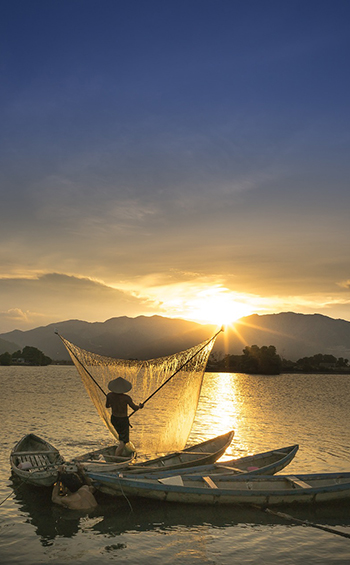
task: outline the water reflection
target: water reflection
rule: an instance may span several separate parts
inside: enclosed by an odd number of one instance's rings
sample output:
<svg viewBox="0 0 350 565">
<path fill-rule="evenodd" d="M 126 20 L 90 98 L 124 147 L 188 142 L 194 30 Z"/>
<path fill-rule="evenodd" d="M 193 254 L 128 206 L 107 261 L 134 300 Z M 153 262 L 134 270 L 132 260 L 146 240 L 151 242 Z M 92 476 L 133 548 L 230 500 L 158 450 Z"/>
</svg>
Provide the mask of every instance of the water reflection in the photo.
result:
<svg viewBox="0 0 350 565">
<path fill-rule="evenodd" d="M 255 390 L 256 382 L 247 375 L 232 373 L 207 373 L 204 379 L 200 401 L 189 442 L 196 442 L 218 435 L 231 429 L 235 430 L 234 440 L 221 460 L 236 457 L 252 454 L 258 452 L 255 447 L 257 438 L 264 433 L 264 423 L 259 398 L 256 404 Z M 284 446 L 273 444 L 271 448 Z M 261 451 L 266 451 L 265 444 Z M 266 434 L 264 438 L 266 443 Z"/>
<path fill-rule="evenodd" d="M 207 373 L 204 380 L 200 402 L 190 438 L 191 442 L 209 438 L 232 427 L 236 432 L 233 441 L 226 453 L 226 457 L 238 457 L 298 443 L 300 447 L 297 457 L 292 462 L 289 468 L 291 472 L 329 472 L 334 470 L 347 471 L 350 463 L 350 429 L 339 424 L 347 419 L 347 408 L 350 395 L 350 380 L 348 376 L 310 375 L 288 375 L 268 376 L 233 373 Z"/>
<path fill-rule="evenodd" d="M 193 444 L 234 429 L 235 437 L 225 457 L 238 457 L 283 446 L 299 443 L 299 452 L 288 468 L 289 473 L 348 471 L 350 464 L 350 428 L 346 426 L 350 393 L 350 380 L 348 376 L 304 375 L 282 375 L 270 377 L 223 373 L 219 374 L 207 373 L 204 379 L 200 401 L 189 443 Z M 221 549 L 228 540 L 228 526 L 241 526 L 232 533 L 238 539 L 243 530 L 251 533 L 242 543 L 248 555 L 253 542 L 257 548 L 266 547 L 265 540 L 272 529 L 282 548 L 291 540 L 276 527 L 295 525 L 252 509 L 196 507 L 130 499 L 132 510 L 125 499 L 114 500 L 103 496 L 98 497 L 99 507 L 89 516 L 75 515 L 52 504 L 50 489 L 35 489 L 25 486 L 15 492 L 14 497 L 1 506 L 2 525 L 12 534 L 5 549 L 12 560 L 26 560 L 27 545 L 36 537 L 37 545 L 49 546 L 47 563 L 51 558 L 52 544 L 71 560 L 83 546 L 91 549 L 94 558 L 104 542 L 108 561 L 127 546 L 142 552 L 150 539 L 149 535 L 132 536 L 136 532 L 174 533 L 189 540 L 181 544 L 181 550 L 194 548 L 194 556 L 200 562 L 209 562 L 205 555 L 205 534 L 215 529 Z M 45 368 L 36 372 L 13 367 L 10 375 L 0 370 L 3 375 L 2 432 L 0 459 L 2 481 L 0 488 L 2 499 L 8 495 L 9 453 L 14 444 L 25 434 L 32 431 L 52 442 L 68 458 L 112 442 L 110 435 L 101 422 L 85 392 L 75 386 L 75 369 L 52 367 L 48 373 Z M 349 507 L 327 507 L 284 510 L 300 519 L 327 525 L 350 527 Z M 167 548 L 161 554 L 156 541 L 148 547 L 168 562 L 174 562 L 173 537 L 169 536 Z M 308 540 L 310 536 L 307 531 L 303 539 L 305 559 L 314 548 Z M 151 426 L 158 424 L 152 412 L 144 410 Z M 76 538 L 67 551 L 66 538 Z M 225 556 L 231 556 L 232 549 L 227 543 Z M 339 537 L 329 536 L 329 544 L 334 537 L 339 545 Z M 35 391 L 28 402 L 28 390 Z M 130 552 L 126 557 L 131 560 L 135 554 Z"/>
<path fill-rule="evenodd" d="M 220 373 L 215 375 L 215 379 L 204 379 L 200 400 L 190 439 L 193 444 L 221 434 L 233 429 L 237 429 L 239 413 L 239 404 L 236 391 L 235 382 L 232 378 L 232 375 L 227 373 Z M 231 451 L 228 451 L 229 456 Z"/>
<path fill-rule="evenodd" d="M 17 484 L 17 481 L 13 481 L 13 486 L 15 493 L 13 499 L 22 515 L 26 516 L 26 522 L 34 526 L 34 531 L 38 535 L 43 546 L 51 546 L 56 536 L 72 537 L 78 533 L 80 528 L 79 525 L 83 515 L 73 512 L 68 512 L 63 509 L 52 504 L 51 497 L 51 489 L 30 486 L 22 483 Z"/>
<path fill-rule="evenodd" d="M 166 533 L 178 528 L 178 535 L 183 534 L 191 538 L 186 541 L 195 543 L 198 551 L 198 543 L 203 533 L 212 527 L 221 528 L 238 525 L 252 526 L 267 525 L 271 526 L 286 525 L 286 521 L 277 516 L 268 515 L 259 510 L 242 507 L 193 506 L 130 498 L 128 501 L 122 498 L 112 498 L 100 493 L 98 497 L 99 507 L 87 516 L 54 506 L 51 502 L 51 489 L 30 487 L 26 484 L 23 488 L 17 490 L 14 499 L 22 515 L 26 516 L 26 522 L 31 524 L 43 547 L 52 546 L 56 537 L 73 538 L 81 531 L 94 533 L 113 539 L 130 532 L 147 532 L 154 531 Z M 350 526 L 350 518 L 347 505 L 321 505 L 314 508 L 308 507 L 280 510 L 291 513 L 294 517 L 314 523 L 333 525 Z M 123 545 L 115 541 L 113 546 L 117 545 L 119 550 Z"/>
</svg>

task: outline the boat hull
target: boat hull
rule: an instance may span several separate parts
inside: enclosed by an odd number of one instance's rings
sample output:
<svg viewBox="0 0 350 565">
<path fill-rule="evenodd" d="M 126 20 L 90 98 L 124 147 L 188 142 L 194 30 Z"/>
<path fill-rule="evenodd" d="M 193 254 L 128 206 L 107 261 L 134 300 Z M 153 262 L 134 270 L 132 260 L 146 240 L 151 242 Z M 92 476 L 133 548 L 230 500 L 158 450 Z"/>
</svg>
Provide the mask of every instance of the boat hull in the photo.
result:
<svg viewBox="0 0 350 565">
<path fill-rule="evenodd" d="M 45 440 L 33 434 L 27 434 L 13 448 L 10 455 L 10 464 L 13 475 L 25 483 L 36 486 L 46 487 L 50 487 L 56 482 L 58 475 L 58 467 L 64 463 L 64 460 L 57 449 Z"/>
<path fill-rule="evenodd" d="M 259 475 L 272 475 L 284 469 L 292 460 L 295 456 L 299 448 L 298 444 L 290 446 L 236 459 L 221 462 L 217 462 L 212 464 L 189 467 L 177 470 L 177 474 L 182 475 L 191 475 L 200 477 L 206 474 L 215 475 L 226 475 L 230 474 L 237 475 L 249 474 L 250 476 Z M 172 475 L 174 471 L 159 471 L 152 474 L 153 477 L 156 473 L 157 478 L 167 477 Z M 141 476 L 147 478 L 151 474 L 145 473 Z M 129 475 L 125 471 L 123 475 Z"/>
<path fill-rule="evenodd" d="M 211 477 L 204 478 L 200 481 L 195 477 L 182 478 L 184 485 L 164 483 L 155 479 L 141 479 L 126 477 L 119 477 L 117 485 L 115 479 L 102 474 L 93 474 L 92 478 L 99 489 L 108 494 L 119 496 L 120 488 L 126 496 L 148 498 L 163 501 L 190 504 L 215 505 L 243 505 L 264 507 L 322 503 L 338 501 L 345 501 L 350 499 L 350 473 L 303 475 L 293 476 L 289 475 L 250 477 L 234 477 L 214 476 L 212 481 L 215 486 L 210 486 Z"/>
<path fill-rule="evenodd" d="M 234 431 L 230 431 L 225 434 L 216 437 L 205 441 L 180 451 L 156 458 L 138 462 L 121 462 L 117 461 L 115 464 L 115 470 L 123 470 L 129 474 L 140 474 L 157 472 L 166 470 L 171 471 L 180 469 L 196 467 L 200 465 L 213 463 L 223 455 L 233 439 Z M 107 471 L 111 470 L 111 465 L 108 459 L 105 463 L 91 459 L 83 458 L 81 456 L 75 459 L 75 461 L 80 461 L 84 466 L 86 470 L 100 468 L 101 472 L 105 469 Z"/>
</svg>

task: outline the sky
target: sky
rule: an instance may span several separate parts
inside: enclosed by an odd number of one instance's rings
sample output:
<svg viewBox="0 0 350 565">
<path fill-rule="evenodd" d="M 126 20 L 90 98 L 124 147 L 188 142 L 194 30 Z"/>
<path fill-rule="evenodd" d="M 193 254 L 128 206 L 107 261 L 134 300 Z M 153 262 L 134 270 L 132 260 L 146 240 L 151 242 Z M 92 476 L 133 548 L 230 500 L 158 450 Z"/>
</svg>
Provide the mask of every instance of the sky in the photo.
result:
<svg viewBox="0 0 350 565">
<path fill-rule="evenodd" d="M 159 315 L 216 324 L 253 313 L 264 314 L 292 311 L 307 314 L 317 313 L 350 321 L 350 192 L 349 188 L 350 168 L 350 3 L 343 0 L 263 0 L 2 0 L 0 44 L 0 333 L 28 329 L 70 319 L 101 321 L 117 316 Z"/>
</svg>

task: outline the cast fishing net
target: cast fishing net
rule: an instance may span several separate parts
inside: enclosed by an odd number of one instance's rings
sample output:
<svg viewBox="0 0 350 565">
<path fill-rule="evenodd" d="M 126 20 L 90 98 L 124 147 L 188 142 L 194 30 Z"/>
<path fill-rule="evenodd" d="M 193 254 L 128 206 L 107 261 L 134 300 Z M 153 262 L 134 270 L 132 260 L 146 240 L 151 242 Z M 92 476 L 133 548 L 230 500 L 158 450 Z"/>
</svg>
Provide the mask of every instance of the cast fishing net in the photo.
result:
<svg viewBox="0 0 350 565">
<path fill-rule="evenodd" d="M 187 441 L 195 415 L 206 365 L 217 335 L 212 338 L 188 349 L 169 356 L 147 360 L 134 360 L 116 359 L 99 355 L 82 349 L 59 335 L 67 349 L 88 393 L 100 416 L 112 434 L 118 439 L 118 435 L 110 421 L 110 410 L 105 407 L 108 382 L 118 377 L 123 377 L 132 383 L 132 390 L 128 393 L 136 404 L 147 401 L 143 409 L 134 413 L 129 421 L 132 425 L 131 440 L 142 453 L 160 453 L 183 449 Z"/>
</svg>

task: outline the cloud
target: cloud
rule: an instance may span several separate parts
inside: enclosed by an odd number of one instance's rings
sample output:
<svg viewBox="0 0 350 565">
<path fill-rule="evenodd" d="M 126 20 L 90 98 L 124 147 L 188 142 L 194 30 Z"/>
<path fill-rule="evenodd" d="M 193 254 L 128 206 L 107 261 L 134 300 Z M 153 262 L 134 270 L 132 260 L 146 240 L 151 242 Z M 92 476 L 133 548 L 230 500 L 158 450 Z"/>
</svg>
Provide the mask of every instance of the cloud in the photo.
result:
<svg viewBox="0 0 350 565">
<path fill-rule="evenodd" d="M 0 333 L 15 329 L 26 329 L 67 319 L 82 319 L 88 321 L 104 321 L 115 316 L 129 316 L 133 317 L 141 314 L 154 313 L 156 300 L 138 297 L 129 292 L 116 289 L 94 280 L 52 273 L 30 278 L 0 278 Z"/>
<path fill-rule="evenodd" d="M 0 332 L 5 333 L 3 332 L 12 331 L 15 327 L 24 331 L 35 327 L 48 324 L 51 322 L 50 317 L 45 314 L 28 311 L 24 311 L 19 308 L 12 308 L 7 311 L 1 312 L 0 310 Z"/>
</svg>

